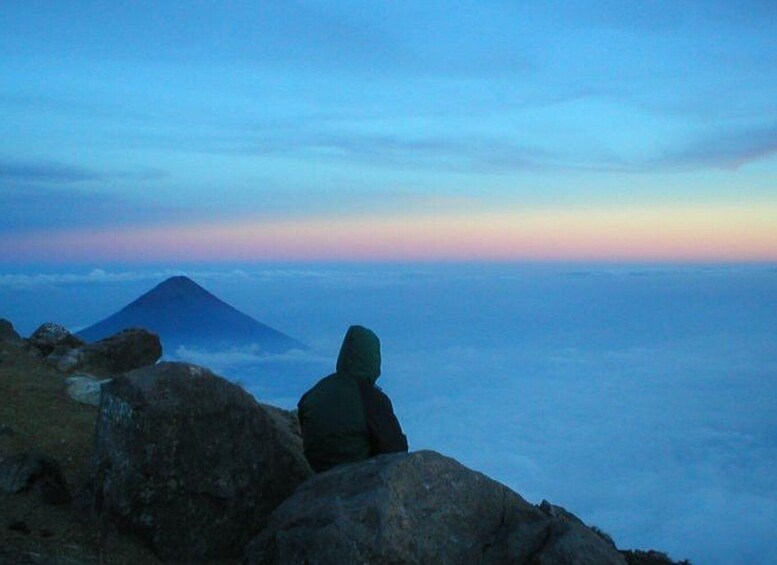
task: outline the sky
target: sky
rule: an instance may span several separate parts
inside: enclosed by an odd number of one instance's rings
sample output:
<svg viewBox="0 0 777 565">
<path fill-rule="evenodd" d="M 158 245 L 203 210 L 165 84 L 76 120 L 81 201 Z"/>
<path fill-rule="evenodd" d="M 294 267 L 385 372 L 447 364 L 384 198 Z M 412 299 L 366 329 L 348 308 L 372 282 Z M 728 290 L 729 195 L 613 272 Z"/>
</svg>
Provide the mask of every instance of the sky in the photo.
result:
<svg viewBox="0 0 777 565">
<path fill-rule="evenodd" d="M 141 264 L 182 262 L 275 261 L 580 260 L 584 261 L 769 262 L 777 260 L 777 15 L 772 1 L 592 2 L 425 1 L 151 2 L 4 0 L 0 28 L 0 266 Z"/>
</svg>

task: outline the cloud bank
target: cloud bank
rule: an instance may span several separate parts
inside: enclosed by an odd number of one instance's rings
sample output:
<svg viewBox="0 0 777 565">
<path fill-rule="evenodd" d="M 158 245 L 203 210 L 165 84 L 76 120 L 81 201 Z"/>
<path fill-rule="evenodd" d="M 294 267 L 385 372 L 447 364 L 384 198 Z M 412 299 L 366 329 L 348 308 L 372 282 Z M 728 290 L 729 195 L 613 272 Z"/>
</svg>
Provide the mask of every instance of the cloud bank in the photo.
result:
<svg viewBox="0 0 777 565">
<path fill-rule="evenodd" d="M 566 507 L 613 535 L 620 546 L 659 549 L 699 563 L 771 563 L 777 556 L 771 542 L 771 527 L 777 513 L 777 483 L 772 469 L 777 462 L 776 423 L 777 327 L 769 313 L 777 304 L 773 268 L 610 268 L 541 270 L 506 268 L 489 271 L 448 269 L 404 273 L 397 284 L 380 287 L 359 284 L 318 290 L 315 277 L 257 283 L 257 291 L 279 285 L 286 289 L 267 298 L 288 305 L 302 288 L 311 293 L 299 318 L 287 314 L 287 325 L 333 328 L 309 367 L 295 366 L 287 360 L 252 365 L 249 357 L 241 357 L 233 368 L 227 353 L 222 369 L 260 397 L 293 409 L 300 394 L 330 371 L 340 334 L 351 320 L 374 327 L 384 342 L 384 371 L 379 383 L 390 395 L 414 449 L 435 448 L 502 481 L 533 502 L 546 498 Z"/>
</svg>

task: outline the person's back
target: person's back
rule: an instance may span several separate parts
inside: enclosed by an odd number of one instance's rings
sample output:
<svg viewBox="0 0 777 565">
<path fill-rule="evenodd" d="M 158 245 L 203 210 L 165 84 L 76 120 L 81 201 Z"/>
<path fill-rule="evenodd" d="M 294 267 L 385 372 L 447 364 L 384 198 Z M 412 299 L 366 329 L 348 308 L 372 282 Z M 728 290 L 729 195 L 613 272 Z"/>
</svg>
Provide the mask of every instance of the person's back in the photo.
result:
<svg viewBox="0 0 777 565">
<path fill-rule="evenodd" d="M 352 326 L 347 332 L 341 348 L 337 363 L 337 371 L 320 381 L 300 399 L 298 406 L 298 415 L 302 430 L 305 455 L 314 470 L 320 472 L 338 464 L 366 459 L 373 455 L 398 451 L 407 451 L 407 441 L 395 416 L 389 398 L 374 385 L 380 373 L 380 344 L 376 335 L 371 331 L 360 326 Z"/>
</svg>

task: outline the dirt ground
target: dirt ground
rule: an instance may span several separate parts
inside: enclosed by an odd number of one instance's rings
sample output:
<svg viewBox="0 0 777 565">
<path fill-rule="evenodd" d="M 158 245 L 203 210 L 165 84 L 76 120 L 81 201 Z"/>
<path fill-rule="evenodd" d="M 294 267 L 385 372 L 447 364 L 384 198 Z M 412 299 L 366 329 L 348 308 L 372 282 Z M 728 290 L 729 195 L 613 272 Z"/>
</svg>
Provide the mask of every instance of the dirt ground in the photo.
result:
<svg viewBox="0 0 777 565">
<path fill-rule="evenodd" d="M 75 495 L 87 479 L 97 408 L 72 401 L 65 392 L 64 375 L 48 367 L 34 354 L 13 345 L 0 343 L 0 458 L 14 453 L 29 452 L 45 454 L 59 462 L 70 493 Z M 159 562 L 151 551 L 134 539 L 100 527 L 73 503 L 53 505 L 43 503 L 39 492 L 33 489 L 19 494 L 0 493 L 0 563 L 140 563 L 151 564 Z"/>
</svg>

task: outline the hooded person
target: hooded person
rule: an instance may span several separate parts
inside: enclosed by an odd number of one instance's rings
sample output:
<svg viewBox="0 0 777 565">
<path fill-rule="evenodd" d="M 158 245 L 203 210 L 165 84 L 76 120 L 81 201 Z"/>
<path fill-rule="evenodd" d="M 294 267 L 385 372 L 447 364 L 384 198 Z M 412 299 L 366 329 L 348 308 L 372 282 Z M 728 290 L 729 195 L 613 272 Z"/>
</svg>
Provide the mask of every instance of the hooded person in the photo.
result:
<svg viewBox="0 0 777 565">
<path fill-rule="evenodd" d="M 408 451 L 407 440 L 395 415 L 390 399 L 374 384 L 380 374 L 381 357 L 379 339 L 372 331 L 361 326 L 351 326 L 345 335 L 337 361 L 336 372 L 322 379 L 301 398 L 298 404 L 298 413 L 303 439 L 304 453 L 312 468 L 317 472 L 322 472 L 338 464 L 363 460 L 378 454 Z"/>
</svg>

